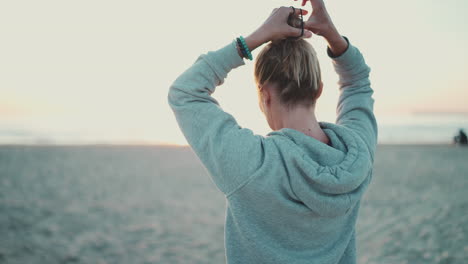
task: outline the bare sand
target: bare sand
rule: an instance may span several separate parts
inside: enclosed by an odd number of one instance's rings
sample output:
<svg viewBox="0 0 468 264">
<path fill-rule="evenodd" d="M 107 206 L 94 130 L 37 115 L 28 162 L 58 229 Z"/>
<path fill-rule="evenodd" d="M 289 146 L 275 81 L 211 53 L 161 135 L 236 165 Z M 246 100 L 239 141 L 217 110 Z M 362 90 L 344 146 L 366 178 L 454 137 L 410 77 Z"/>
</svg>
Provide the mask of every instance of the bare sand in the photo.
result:
<svg viewBox="0 0 468 264">
<path fill-rule="evenodd" d="M 357 229 L 358 239 L 358 246 L 360 263 L 464 263 L 468 258 L 468 147 L 457 147 L 450 145 L 379 145 L 376 155 L 373 181 L 361 204 L 361 211 Z"/>
<path fill-rule="evenodd" d="M 224 196 L 217 190 L 200 162 L 189 148 L 145 146 L 0 146 L 0 263 L 224 263 L 223 239 L 225 204 Z M 379 145 L 376 155 L 373 180 L 362 202 L 357 228 L 358 250 L 358 263 L 466 263 L 468 256 L 468 149 L 446 145 Z"/>
</svg>

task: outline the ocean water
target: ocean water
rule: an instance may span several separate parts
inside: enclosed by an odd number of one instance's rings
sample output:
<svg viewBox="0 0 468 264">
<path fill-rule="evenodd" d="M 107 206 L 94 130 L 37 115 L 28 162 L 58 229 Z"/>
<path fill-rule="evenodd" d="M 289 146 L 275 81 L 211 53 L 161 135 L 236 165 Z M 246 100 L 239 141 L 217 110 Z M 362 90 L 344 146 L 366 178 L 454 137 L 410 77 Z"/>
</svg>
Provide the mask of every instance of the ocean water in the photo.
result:
<svg viewBox="0 0 468 264">
<path fill-rule="evenodd" d="M 453 137 L 458 134 L 459 129 L 464 129 L 466 133 L 468 130 L 468 115 L 463 113 L 455 114 L 433 113 L 419 114 L 416 113 L 412 114 L 405 114 L 379 117 L 379 142 L 386 144 L 449 144 L 453 142 Z"/>
<path fill-rule="evenodd" d="M 0 144 L 51 145 L 110 144 L 119 144 L 146 143 L 157 144 L 163 142 L 164 144 L 168 143 L 187 144 L 181 133 L 179 137 L 167 138 L 159 138 L 156 134 L 152 136 L 147 134 L 145 126 L 134 128 L 130 134 L 123 132 L 119 133 L 120 130 L 126 131 L 128 126 L 112 129 L 106 126 L 100 126 L 92 127 L 86 126 L 79 128 L 64 128 L 61 122 L 48 123 L 37 127 L 37 119 L 30 119 L 17 123 L 0 120 Z M 378 139 L 380 144 L 449 144 L 453 142 L 453 137 L 458 133 L 459 129 L 464 129 L 468 132 L 468 114 L 464 113 L 405 113 L 403 114 L 379 115 L 378 118 L 379 138 Z M 334 122 L 333 114 L 330 118 L 322 120 L 328 122 Z M 267 134 L 269 130 L 266 130 L 262 133 L 254 130 L 254 132 L 262 134 Z"/>
<path fill-rule="evenodd" d="M 144 146 L 0 146 L 0 263 L 225 263 L 223 240 L 225 201 L 190 148 Z M 376 155 L 373 181 L 362 202 L 357 231 L 359 263 L 466 263 L 468 254 L 468 148 L 440 145 L 411 146 L 381 145 Z"/>
</svg>

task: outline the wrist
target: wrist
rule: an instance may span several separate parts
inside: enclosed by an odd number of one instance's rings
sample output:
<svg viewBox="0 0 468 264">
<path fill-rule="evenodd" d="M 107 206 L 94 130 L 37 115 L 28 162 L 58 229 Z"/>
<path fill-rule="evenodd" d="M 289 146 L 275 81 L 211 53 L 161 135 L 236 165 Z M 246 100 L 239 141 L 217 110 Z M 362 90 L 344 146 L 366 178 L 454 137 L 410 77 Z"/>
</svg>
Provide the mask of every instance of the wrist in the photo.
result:
<svg viewBox="0 0 468 264">
<path fill-rule="evenodd" d="M 329 27 L 329 29 L 322 35 L 328 43 L 332 42 L 336 42 L 338 39 L 342 37 L 336 28 L 332 23 Z"/>
<path fill-rule="evenodd" d="M 329 33 L 325 38 L 328 44 L 328 46 L 334 57 L 338 57 L 346 51 L 348 47 L 348 43 L 340 33 L 335 29 Z"/>
<path fill-rule="evenodd" d="M 250 51 L 252 51 L 254 50 L 268 41 L 268 38 L 261 29 L 258 29 L 246 37 L 245 36 L 245 41 Z"/>
</svg>

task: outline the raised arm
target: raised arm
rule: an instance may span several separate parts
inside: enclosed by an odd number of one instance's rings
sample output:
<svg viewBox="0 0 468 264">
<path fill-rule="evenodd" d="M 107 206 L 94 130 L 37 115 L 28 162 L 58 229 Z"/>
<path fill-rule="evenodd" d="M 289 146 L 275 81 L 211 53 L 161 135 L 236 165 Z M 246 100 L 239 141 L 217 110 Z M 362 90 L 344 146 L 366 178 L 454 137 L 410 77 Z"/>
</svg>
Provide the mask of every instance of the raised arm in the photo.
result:
<svg viewBox="0 0 468 264">
<path fill-rule="evenodd" d="M 339 76 L 339 84 L 340 94 L 337 107 L 337 116 L 336 123 L 350 128 L 357 132 L 367 144 L 373 157 L 377 140 L 377 123 L 373 111 L 374 98 L 372 98 L 373 90 L 370 85 L 369 75 L 370 69 L 366 64 L 362 55 L 358 49 L 350 44 L 349 40 L 341 35 L 339 33 L 332 21 L 325 7 L 323 0 L 302 0 L 302 6 L 310 1 L 313 9 L 312 13 L 305 25 L 306 28 L 314 33 L 323 37 L 328 43 L 327 54 L 332 58 L 334 67 Z"/>
<path fill-rule="evenodd" d="M 201 56 L 191 67 L 178 77 L 169 89 L 168 102 L 174 112 L 179 125 L 189 144 L 208 170 L 218 188 L 224 193 L 228 195 L 244 184 L 255 171 L 261 167 L 263 160 L 263 137 L 254 135 L 251 130 L 240 127 L 233 116 L 223 111 L 216 100 L 211 96 L 217 86 L 221 85 L 231 70 L 244 64 L 242 57 L 234 40 L 225 47 Z M 246 37 L 246 43 L 251 50 L 271 40 L 293 36 L 297 36 L 300 30 L 289 26 L 286 21 L 291 12 L 290 8 L 283 7 L 274 10 L 268 19 L 253 33 Z M 311 36 L 311 32 L 306 32 L 307 36 Z M 295 12 L 308 12 L 299 10 Z"/>
<path fill-rule="evenodd" d="M 261 157 L 261 150 L 262 139 L 254 135 L 251 130 L 240 128 L 233 116 L 223 111 L 216 100 L 211 95 L 217 86 L 221 85 L 231 70 L 244 64 L 236 49 L 236 45 L 234 42 L 222 48 L 200 56 L 194 64 L 174 81 L 169 90 L 168 101 L 176 117 L 180 128 L 191 147 L 208 170 L 216 186 L 224 193 L 228 195 L 238 187 L 245 180 L 244 176 L 252 166 L 258 165 L 255 157 Z M 243 164 L 241 159 L 244 156 L 254 157 L 248 164 Z M 240 168 L 236 173 L 235 167 Z"/>
<path fill-rule="evenodd" d="M 357 132 L 366 143 L 372 156 L 374 155 L 375 149 L 377 142 L 377 136 L 378 132 L 376 119 L 373 111 L 374 99 L 372 98 L 373 92 L 369 78 L 370 68 L 366 63 L 362 55 L 358 49 L 349 43 L 347 50 L 339 56 L 334 56 L 330 49 L 328 49 L 328 55 L 332 58 L 334 67 L 339 76 L 339 82 L 338 82 L 340 93 L 337 106 L 337 114 L 336 123 L 350 128 Z"/>
</svg>

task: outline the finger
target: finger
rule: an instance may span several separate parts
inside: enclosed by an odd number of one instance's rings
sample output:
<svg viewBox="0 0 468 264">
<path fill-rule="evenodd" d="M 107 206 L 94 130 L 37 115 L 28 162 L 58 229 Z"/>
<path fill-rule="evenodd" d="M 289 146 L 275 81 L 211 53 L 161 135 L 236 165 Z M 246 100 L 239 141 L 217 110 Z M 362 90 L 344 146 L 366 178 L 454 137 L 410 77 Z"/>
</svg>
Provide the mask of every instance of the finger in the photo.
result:
<svg viewBox="0 0 468 264">
<path fill-rule="evenodd" d="M 293 27 L 289 27 L 289 29 L 288 36 L 291 37 L 297 37 L 301 36 L 302 32 L 302 29 Z M 304 30 L 304 32 L 303 37 L 306 33 L 306 30 Z"/>
<path fill-rule="evenodd" d="M 317 24 L 318 23 L 316 23 L 314 18 L 309 19 L 311 20 L 305 21 L 304 22 L 304 28 L 309 29 L 309 30 L 315 28 Z"/>
<path fill-rule="evenodd" d="M 303 9 L 299 9 L 298 14 L 301 14 L 302 12 L 302 15 L 307 15 L 308 13 L 308 11 Z"/>
<path fill-rule="evenodd" d="M 301 15 L 299 14 L 306 15 L 308 14 L 308 11 L 303 9 L 295 8 L 294 10 L 294 14 L 297 15 Z"/>
<path fill-rule="evenodd" d="M 303 38 L 310 38 L 314 35 L 313 34 L 312 32 L 308 30 L 304 30 Z"/>
<path fill-rule="evenodd" d="M 319 0 L 307 0 L 305 1 L 310 1 L 312 9 L 315 10 L 320 9 L 324 9 L 325 5 L 324 5 L 323 1 Z"/>
</svg>

